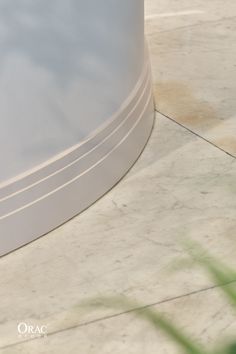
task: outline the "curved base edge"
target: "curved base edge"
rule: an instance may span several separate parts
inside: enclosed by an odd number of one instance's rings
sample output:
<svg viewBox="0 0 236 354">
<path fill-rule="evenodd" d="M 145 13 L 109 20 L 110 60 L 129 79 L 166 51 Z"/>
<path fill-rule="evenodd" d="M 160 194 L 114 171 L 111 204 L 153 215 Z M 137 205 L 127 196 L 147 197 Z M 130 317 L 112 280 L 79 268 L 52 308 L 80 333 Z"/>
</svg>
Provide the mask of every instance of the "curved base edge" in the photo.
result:
<svg viewBox="0 0 236 354">
<path fill-rule="evenodd" d="M 70 151 L 61 154 L 64 158 L 57 161 L 49 161 L 48 165 L 43 167 L 45 175 L 36 178 L 35 173 L 24 176 L 24 180 L 17 181 L 17 185 L 0 188 L 0 257 L 46 234 L 61 225 L 87 208 L 114 186 L 127 172 L 140 155 L 147 142 L 153 127 L 154 115 L 154 106 L 150 68 L 148 62 L 145 69 L 134 97 L 122 108 L 121 112 L 112 119 L 108 125 L 93 134 L 93 140 L 97 144 L 88 146 L 88 141 L 79 145 L 79 149 L 73 149 L 73 158 Z M 38 176 L 42 173 L 40 169 Z"/>
</svg>

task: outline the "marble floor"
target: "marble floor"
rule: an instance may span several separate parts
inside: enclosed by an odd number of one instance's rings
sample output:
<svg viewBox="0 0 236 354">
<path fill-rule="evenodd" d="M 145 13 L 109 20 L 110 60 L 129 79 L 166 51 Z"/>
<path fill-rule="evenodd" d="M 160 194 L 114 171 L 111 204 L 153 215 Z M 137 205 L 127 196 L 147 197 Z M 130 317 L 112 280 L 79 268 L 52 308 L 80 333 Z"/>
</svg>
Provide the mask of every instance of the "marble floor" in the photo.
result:
<svg viewBox="0 0 236 354">
<path fill-rule="evenodd" d="M 187 237 L 198 242 L 219 259 L 236 268 L 236 245 L 235 241 L 236 219 L 236 187 L 235 183 L 236 167 L 236 106 L 235 93 L 236 77 L 234 58 L 236 4 L 228 0 L 202 1 L 146 0 L 146 31 L 151 52 L 157 109 L 155 126 L 150 140 L 140 159 L 121 182 L 88 210 L 48 235 L 0 259 L 0 354 L 75 354 L 157 354 L 172 354 L 179 353 L 176 348 L 161 332 L 155 333 L 148 323 L 139 320 L 131 313 L 115 309 L 99 309 L 81 314 L 77 309 L 77 305 L 88 298 L 100 296 L 124 295 L 164 314 L 175 322 L 194 338 L 211 347 L 223 334 L 228 339 L 236 332 L 236 316 L 220 291 L 199 267 L 185 267 L 178 269 L 179 260 L 186 259 L 187 253 L 181 246 L 182 237 Z M 21 322 L 47 326 L 48 337 L 39 339 L 18 337 L 17 325 Z"/>
<path fill-rule="evenodd" d="M 236 157 L 236 102 L 235 98 L 236 86 L 236 64 L 235 60 L 236 52 L 236 23 L 235 19 L 236 13 L 236 2 L 217 0 L 212 1 L 196 0 L 190 2 L 186 0 L 177 1 L 173 0 L 146 0 L 146 29 L 153 61 L 153 72 L 155 83 L 155 93 L 157 101 L 157 109 L 215 145 L 232 155 Z"/>
</svg>

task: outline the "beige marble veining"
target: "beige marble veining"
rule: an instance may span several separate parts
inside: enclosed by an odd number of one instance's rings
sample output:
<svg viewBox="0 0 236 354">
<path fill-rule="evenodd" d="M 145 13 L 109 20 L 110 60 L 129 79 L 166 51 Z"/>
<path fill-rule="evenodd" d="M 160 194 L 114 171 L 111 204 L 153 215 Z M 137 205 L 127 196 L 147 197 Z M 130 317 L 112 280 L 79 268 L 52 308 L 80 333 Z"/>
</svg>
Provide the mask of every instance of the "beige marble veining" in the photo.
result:
<svg viewBox="0 0 236 354">
<path fill-rule="evenodd" d="M 187 0 L 158 0 L 160 1 L 152 0 L 145 0 L 145 16 L 147 24 L 147 31 L 152 30 L 151 25 L 155 26 L 155 29 L 161 32 L 184 27 L 189 27 L 198 25 L 204 23 L 218 22 L 228 18 L 233 18 L 236 14 L 236 4 L 230 0 L 223 1 L 219 0 L 212 1 L 196 0 L 190 2 Z"/>
<path fill-rule="evenodd" d="M 235 266 L 236 194 L 235 182 L 236 160 L 161 115 L 157 114 L 157 121 L 151 138 L 141 158 L 121 182 L 104 197 L 83 213 L 55 231 L 19 250 L 0 259 L 0 352 L 5 347 L 21 341 L 17 334 L 17 323 L 24 321 L 48 325 L 49 334 L 109 315 L 116 314 L 115 310 L 101 310 L 88 314 L 82 318 L 74 313 L 73 307 L 81 301 L 99 295 L 113 295 L 122 294 L 148 305 L 210 287 L 212 283 L 200 269 L 189 268 L 174 272 L 170 271 L 177 260 L 187 257 L 180 244 L 181 237 L 187 237 L 197 241 L 219 258 Z M 89 345 L 90 338 L 77 338 L 74 344 L 80 346 L 87 340 Z"/>
<path fill-rule="evenodd" d="M 145 320 L 139 318 L 133 313 L 123 314 L 116 317 L 101 320 L 95 323 L 74 327 L 48 337 L 34 340 L 2 350 L 0 354 L 30 354 L 34 353 L 41 354 L 47 353 L 48 354 L 99 354 L 121 354 L 125 353 L 134 354 L 179 354 L 183 352 L 159 330 L 154 330 L 152 326 Z M 193 338 L 197 342 L 204 346 L 209 350 L 213 348 L 219 350 L 220 346 L 229 344 L 233 341 L 236 328 L 235 312 L 229 305 L 218 289 L 213 289 L 204 292 L 173 300 L 173 301 L 160 304 L 152 307 L 153 310 L 163 314 L 167 318 L 180 327 L 189 338 Z"/>
<path fill-rule="evenodd" d="M 210 289 L 212 283 L 200 268 L 185 268 L 173 272 L 173 265 L 187 255 L 179 243 L 184 236 L 197 241 L 220 259 L 235 267 L 236 193 L 235 180 L 236 160 L 158 113 L 157 121 L 150 141 L 140 159 L 121 182 L 104 197 L 83 213 L 55 231 L 19 250 L 0 259 L 0 354 L 52 354 L 97 353 L 174 354 L 178 352 L 166 337 L 153 331 L 147 323 L 138 320 L 132 315 L 122 315 L 108 319 L 102 318 L 118 314 L 116 310 L 98 310 L 81 316 L 73 309 L 81 300 L 100 295 L 113 295 L 122 294 L 135 299 L 145 305 L 164 302 L 154 307 L 178 323 L 192 336 L 211 346 L 220 335 L 231 336 L 236 330 L 235 314 L 217 289 Z M 221 1 L 185 0 L 146 0 L 146 31 L 151 53 L 157 109 L 232 155 L 236 155 L 236 118 L 235 29 L 236 4 L 230 0 Z M 31 323 L 47 325 L 50 336 L 37 340 L 19 338 L 16 327 L 20 321 Z"/>
<path fill-rule="evenodd" d="M 169 1 L 161 1 L 149 0 L 147 4 L 147 13 L 146 30 L 151 54 L 157 109 L 162 113 L 169 116 L 232 155 L 236 156 L 236 102 L 235 98 L 236 86 L 236 68 L 235 64 L 236 46 L 236 26 L 235 22 L 236 10 L 236 3 L 218 1 L 214 2 L 204 1 L 185 2 Z"/>
</svg>

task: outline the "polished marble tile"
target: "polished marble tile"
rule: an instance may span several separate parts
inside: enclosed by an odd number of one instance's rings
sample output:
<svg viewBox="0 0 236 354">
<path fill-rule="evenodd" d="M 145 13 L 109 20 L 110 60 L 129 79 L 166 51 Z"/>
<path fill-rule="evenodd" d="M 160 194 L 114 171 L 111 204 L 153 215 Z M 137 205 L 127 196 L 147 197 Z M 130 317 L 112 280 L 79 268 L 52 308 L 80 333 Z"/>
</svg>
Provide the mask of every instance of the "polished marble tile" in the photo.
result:
<svg viewBox="0 0 236 354">
<path fill-rule="evenodd" d="M 187 0 L 162 0 L 158 1 L 154 0 L 145 0 L 145 17 L 148 25 L 147 30 L 151 29 L 149 25 L 153 25 L 157 31 L 168 31 L 175 28 L 193 26 L 203 23 L 209 22 L 220 21 L 227 18 L 233 18 L 236 14 L 236 4 L 229 0 L 222 2 L 222 0 L 209 1 L 201 0 L 195 0 L 191 2 Z"/>
<path fill-rule="evenodd" d="M 190 268 L 175 272 L 170 272 L 176 261 L 187 256 L 179 243 L 183 236 L 196 240 L 222 260 L 236 266 L 235 252 L 236 206 L 236 191 L 235 184 L 236 160 L 158 113 L 156 123 L 151 139 L 140 159 L 122 181 L 105 196 L 83 213 L 55 231 L 23 248 L 0 259 L 0 348 L 21 341 L 17 334 L 17 323 L 24 321 L 48 325 L 50 333 L 116 313 L 112 310 L 106 311 L 100 310 L 81 318 L 73 314 L 73 306 L 85 299 L 100 295 L 108 295 L 123 294 L 146 304 L 154 303 L 209 287 L 212 283 L 200 269 Z"/>
<path fill-rule="evenodd" d="M 236 11 L 236 3 L 218 1 L 214 2 L 204 1 L 195 1 L 191 4 L 184 1 L 179 2 L 175 1 L 160 1 L 160 11 L 155 0 L 149 0 L 147 4 L 147 12 L 146 31 L 151 53 L 157 110 L 169 116 L 236 157 L 236 102 L 235 98 L 236 84 L 235 56 L 236 52 L 236 25 L 235 21 Z M 166 13 L 168 17 L 159 16 Z"/>
<path fill-rule="evenodd" d="M 1 351 L 1 354 L 56 354 L 75 354 L 79 353 L 92 354 L 120 354 L 124 353 L 135 354 L 176 354 L 181 352 L 177 346 L 159 330 L 155 330 L 146 320 L 138 318 L 134 313 L 124 314 L 82 326 L 75 327 L 59 333 L 55 333 L 48 337 L 30 341 L 30 340 L 23 344 L 7 348 Z M 192 295 L 154 306 L 152 306 L 152 309 L 161 313 L 173 323 L 183 330 L 188 338 L 192 338 L 209 350 L 214 348 L 219 350 L 223 343 L 230 343 L 234 337 L 236 329 L 235 313 L 220 293 L 218 289 L 214 289 Z"/>
</svg>

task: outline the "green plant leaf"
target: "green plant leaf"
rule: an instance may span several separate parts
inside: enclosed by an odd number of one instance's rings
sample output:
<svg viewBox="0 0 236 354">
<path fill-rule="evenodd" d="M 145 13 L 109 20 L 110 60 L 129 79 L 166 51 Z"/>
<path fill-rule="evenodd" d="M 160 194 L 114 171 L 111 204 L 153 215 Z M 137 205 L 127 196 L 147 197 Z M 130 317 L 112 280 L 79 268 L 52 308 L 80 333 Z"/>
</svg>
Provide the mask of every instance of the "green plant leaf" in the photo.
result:
<svg viewBox="0 0 236 354">
<path fill-rule="evenodd" d="M 225 354 L 236 354 L 236 342 L 234 343 L 233 343 L 226 349 Z"/>
<path fill-rule="evenodd" d="M 206 270 L 213 280 L 215 284 L 221 288 L 227 296 L 233 305 L 236 306 L 236 287 L 235 289 L 236 281 L 236 272 L 218 260 L 215 259 L 206 252 L 199 244 L 187 241 L 185 243 L 185 247 L 187 251 L 195 262 L 200 265 Z"/>
<path fill-rule="evenodd" d="M 168 320 L 164 318 L 164 316 L 158 313 L 158 312 L 147 306 L 142 307 L 138 304 L 123 297 L 100 297 L 102 298 L 97 298 L 84 302 L 79 305 L 84 311 L 85 306 L 91 309 L 91 307 L 96 308 L 101 307 L 112 308 L 116 308 L 121 309 L 127 313 L 135 313 L 138 317 L 146 320 L 156 329 L 160 329 L 182 348 L 187 354 L 208 354 L 205 350 L 189 338 L 179 329 Z"/>
</svg>

